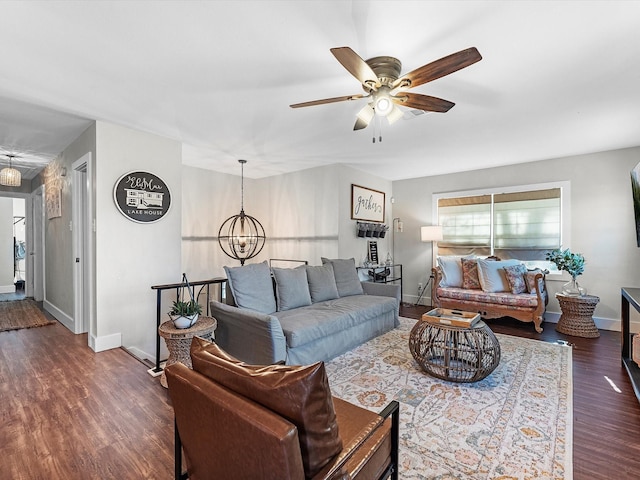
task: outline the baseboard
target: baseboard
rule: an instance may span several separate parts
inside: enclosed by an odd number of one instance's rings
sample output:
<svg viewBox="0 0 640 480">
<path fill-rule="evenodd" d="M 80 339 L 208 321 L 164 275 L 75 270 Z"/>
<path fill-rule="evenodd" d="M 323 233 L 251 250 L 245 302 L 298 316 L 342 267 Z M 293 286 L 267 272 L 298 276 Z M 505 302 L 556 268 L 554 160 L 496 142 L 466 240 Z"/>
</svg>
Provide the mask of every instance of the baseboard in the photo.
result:
<svg viewBox="0 0 640 480">
<path fill-rule="evenodd" d="M 125 347 L 127 351 L 141 361 L 143 361 L 147 360 L 154 364 L 155 364 L 155 353 L 153 354 L 144 351 L 136 347 Z"/>
<path fill-rule="evenodd" d="M 120 348 L 122 345 L 122 338 L 121 333 L 116 333 L 111 335 L 99 336 L 97 337 L 92 335 L 90 336 L 89 345 L 95 352 L 99 352 L 115 348 Z"/>
<path fill-rule="evenodd" d="M 67 328 L 73 333 L 75 333 L 75 323 L 72 317 L 71 317 L 61 310 L 56 306 L 49 302 L 48 300 L 44 299 L 43 302 L 43 306 L 44 310 L 51 314 L 55 318 L 63 325 Z"/>
<path fill-rule="evenodd" d="M 15 284 L 11 284 L 9 285 L 0 285 L 0 294 L 11 293 L 15 293 L 16 291 Z"/>
</svg>

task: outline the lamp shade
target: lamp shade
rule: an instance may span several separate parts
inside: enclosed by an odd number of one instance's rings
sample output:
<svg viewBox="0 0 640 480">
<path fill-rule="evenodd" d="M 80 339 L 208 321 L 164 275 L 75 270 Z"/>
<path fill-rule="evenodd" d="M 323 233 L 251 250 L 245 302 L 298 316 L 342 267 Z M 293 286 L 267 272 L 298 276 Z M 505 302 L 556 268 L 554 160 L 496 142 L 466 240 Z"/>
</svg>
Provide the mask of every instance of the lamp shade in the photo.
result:
<svg viewBox="0 0 640 480">
<path fill-rule="evenodd" d="M 433 226 L 421 226 L 421 241 L 424 242 L 438 241 L 443 239 L 442 227 L 438 225 Z"/>
<path fill-rule="evenodd" d="M 15 187 L 19 187 L 21 184 L 21 173 L 17 169 L 10 167 L 4 167 L 0 172 L 0 185 Z"/>
</svg>

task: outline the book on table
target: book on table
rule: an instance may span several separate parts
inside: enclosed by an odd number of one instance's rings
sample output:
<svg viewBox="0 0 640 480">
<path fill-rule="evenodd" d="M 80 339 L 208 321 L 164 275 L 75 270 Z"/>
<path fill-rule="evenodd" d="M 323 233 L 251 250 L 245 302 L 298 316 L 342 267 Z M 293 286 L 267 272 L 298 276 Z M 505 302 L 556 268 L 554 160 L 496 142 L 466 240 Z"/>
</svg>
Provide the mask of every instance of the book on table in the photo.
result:
<svg viewBox="0 0 640 480">
<path fill-rule="evenodd" d="M 471 312 L 441 308 L 436 308 L 422 315 L 422 320 L 435 324 L 456 326 L 463 327 L 473 327 L 480 319 L 480 314 Z"/>
</svg>

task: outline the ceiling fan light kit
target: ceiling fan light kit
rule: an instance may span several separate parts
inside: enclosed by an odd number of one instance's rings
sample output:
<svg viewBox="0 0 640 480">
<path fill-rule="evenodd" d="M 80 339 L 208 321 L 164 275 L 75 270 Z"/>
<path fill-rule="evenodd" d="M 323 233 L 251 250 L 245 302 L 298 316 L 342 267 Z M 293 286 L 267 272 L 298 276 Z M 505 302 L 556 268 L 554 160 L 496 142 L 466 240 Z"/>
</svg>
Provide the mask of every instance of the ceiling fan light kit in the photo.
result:
<svg viewBox="0 0 640 480">
<path fill-rule="evenodd" d="M 19 170 L 13 168 L 12 163 L 13 159 L 17 157 L 14 155 L 6 155 L 9 159 L 9 167 L 3 168 L 0 172 L 0 185 L 13 187 L 17 187 L 21 186 L 21 174 Z"/>
<path fill-rule="evenodd" d="M 401 76 L 402 63 L 397 58 L 386 56 L 375 57 L 365 61 L 347 46 L 329 49 L 346 70 L 359 80 L 366 95 L 352 95 L 318 100 L 290 105 L 291 108 L 296 108 L 368 98 L 368 103 L 357 113 L 354 130 L 359 130 L 367 127 L 375 117 L 385 117 L 391 125 L 405 114 L 398 106 L 407 107 L 418 111 L 445 113 L 456 104 L 446 100 L 418 93 L 408 92 L 408 90 L 450 74 L 477 62 L 483 58 L 476 48 L 472 47 L 447 56 L 418 68 Z"/>
</svg>

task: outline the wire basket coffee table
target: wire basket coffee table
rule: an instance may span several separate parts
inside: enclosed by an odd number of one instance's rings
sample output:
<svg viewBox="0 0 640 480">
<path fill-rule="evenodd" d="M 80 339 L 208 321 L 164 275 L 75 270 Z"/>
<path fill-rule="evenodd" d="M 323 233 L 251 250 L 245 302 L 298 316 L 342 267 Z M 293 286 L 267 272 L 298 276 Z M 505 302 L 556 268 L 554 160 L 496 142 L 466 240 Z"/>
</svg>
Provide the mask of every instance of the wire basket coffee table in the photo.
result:
<svg viewBox="0 0 640 480">
<path fill-rule="evenodd" d="M 414 358 L 426 373 L 443 380 L 462 383 L 479 381 L 485 378 L 496 368 L 500 361 L 501 353 L 500 345 L 495 335 L 483 321 L 479 321 L 471 327 L 464 327 L 432 323 L 420 319 L 411 330 L 409 341 L 409 348 Z"/>
</svg>

